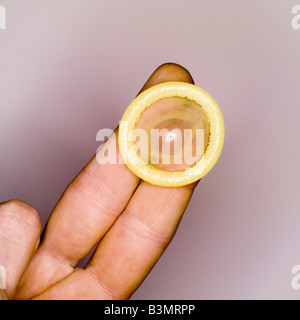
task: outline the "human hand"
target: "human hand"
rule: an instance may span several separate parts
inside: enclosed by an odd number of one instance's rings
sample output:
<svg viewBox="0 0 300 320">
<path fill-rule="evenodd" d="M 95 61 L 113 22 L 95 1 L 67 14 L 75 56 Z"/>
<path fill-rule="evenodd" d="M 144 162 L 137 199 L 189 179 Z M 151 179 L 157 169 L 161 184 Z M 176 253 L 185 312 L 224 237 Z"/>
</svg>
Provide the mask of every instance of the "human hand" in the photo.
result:
<svg viewBox="0 0 300 320">
<path fill-rule="evenodd" d="M 139 286 L 163 253 L 173 237 L 190 198 L 197 183 L 181 187 L 171 188 L 155 186 L 141 180 L 129 170 L 125 164 L 99 164 L 95 156 L 70 184 L 55 207 L 47 223 L 41 244 L 39 245 L 41 223 L 36 210 L 21 201 L 15 200 L 0 204 L 0 262 L 6 269 L 6 292 L 8 299 L 128 299 Z M 156 84 L 168 81 L 179 81 L 193 83 L 193 79 L 185 69 L 175 64 L 164 64 L 155 70 L 142 89 L 142 91 Z M 86 256 L 99 241 L 100 242 L 93 255 L 84 268 L 75 268 L 79 261 Z"/>
</svg>

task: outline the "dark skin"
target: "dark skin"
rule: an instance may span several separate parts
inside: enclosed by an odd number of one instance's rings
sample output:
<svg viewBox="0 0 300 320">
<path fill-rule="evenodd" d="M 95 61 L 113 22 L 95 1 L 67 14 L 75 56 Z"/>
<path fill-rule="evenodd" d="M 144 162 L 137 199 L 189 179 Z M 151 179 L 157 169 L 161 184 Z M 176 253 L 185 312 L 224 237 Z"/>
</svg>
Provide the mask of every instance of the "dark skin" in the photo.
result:
<svg viewBox="0 0 300 320">
<path fill-rule="evenodd" d="M 139 179 L 123 164 L 111 164 L 99 165 L 95 156 L 68 186 L 50 216 L 40 244 L 41 223 L 39 216 L 35 209 L 20 200 L 13 200 L 0 204 L 0 264 L 4 265 L 6 272 L 6 295 L 10 299 L 128 299 L 140 285 L 162 254 L 172 239 L 197 183 L 181 187 L 171 188 L 155 186 Z M 178 65 L 169 63 L 161 66 L 155 70 L 141 90 L 142 91 L 156 84 L 168 81 L 179 81 L 193 83 L 193 79 L 187 70 Z M 75 268 L 77 264 L 100 241 L 93 255 L 84 268 Z M 4 299 L 4 290 L 0 294 Z"/>
</svg>

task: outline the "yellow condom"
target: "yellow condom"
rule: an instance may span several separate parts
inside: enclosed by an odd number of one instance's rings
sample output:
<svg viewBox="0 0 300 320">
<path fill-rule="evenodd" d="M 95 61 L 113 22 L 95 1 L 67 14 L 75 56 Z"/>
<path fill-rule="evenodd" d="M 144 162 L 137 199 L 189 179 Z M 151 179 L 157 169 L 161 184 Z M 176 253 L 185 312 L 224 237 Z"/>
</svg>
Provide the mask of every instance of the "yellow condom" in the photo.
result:
<svg viewBox="0 0 300 320">
<path fill-rule="evenodd" d="M 134 99 L 125 112 L 119 127 L 119 146 L 121 155 L 128 168 L 135 174 L 142 179 L 152 184 L 171 187 L 187 185 L 200 179 L 210 171 L 218 159 L 221 153 L 224 141 L 224 124 L 222 115 L 217 103 L 206 91 L 194 85 L 181 82 L 166 82 L 154 86 L 141 93 Z M 143 114 L 150 107 L 155 105 L 156 109 L 159 108 L 157 102 L 161 101 L 171 101 L 165 98 L 183 98 L 182 101 L 189 101 L 189 107 L 184 108 L 180 107 L 180 110 L 175 110 L 172 114 L 166 115 L 162 112 L 161 119 L 156 119 L 151 121 L 158 127 L 158 123 L 169 123 L 168 127 L 172 129 L 178 124 L 182 123 L 196 125 L 202 121 L 201 128 L 205 125 L 202 114 L 206 117 L 208 128 L 205 132 L 207 136 L 204 153 L 192 166 L 177 170 L 173 169 L 161 169 L 161 166 L 149 162 L 146 158 L 141 156 L 141 152 L 137 149 L 137 145 L 134 133 Z M 172 121 L 172 125 L 170 127 L 170 121 Z"/>
</svg>

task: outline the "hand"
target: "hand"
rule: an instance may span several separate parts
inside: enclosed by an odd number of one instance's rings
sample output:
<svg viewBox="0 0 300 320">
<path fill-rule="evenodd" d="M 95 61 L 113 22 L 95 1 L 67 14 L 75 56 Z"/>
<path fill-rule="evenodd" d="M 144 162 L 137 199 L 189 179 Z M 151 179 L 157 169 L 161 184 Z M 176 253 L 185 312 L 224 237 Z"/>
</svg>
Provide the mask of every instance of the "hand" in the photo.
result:
<svg viewBox="0 0 300 320">
<path fill-rule="evenodd" d="M 124 164 L 110 164 L 100 165 L 94 157 L 69 185 L 54 209 L 46 226 L 42 241 L 39 246 L 41 223 L 37 212 L 29 205 L 15 199 L 0 205 L 0 262 L 6 269 L 6 292 L 8 299 L 128 299 L 139 286 L 168 246 L 177 228 L 184 211 L 191 197 L 196 184 L 175 188 L 167 188 L 151 185 L 135 176 Z M 156 69 L 144 86 L 142 91 L 161 82 L 178 81 L 193 83 L 191 76 L 184 68 L 175 64 L 165 64 Z M 88 254 L 99 241 L 99 244 L 85 268 L 75 268 L 79 261 Z"/>
</svg>

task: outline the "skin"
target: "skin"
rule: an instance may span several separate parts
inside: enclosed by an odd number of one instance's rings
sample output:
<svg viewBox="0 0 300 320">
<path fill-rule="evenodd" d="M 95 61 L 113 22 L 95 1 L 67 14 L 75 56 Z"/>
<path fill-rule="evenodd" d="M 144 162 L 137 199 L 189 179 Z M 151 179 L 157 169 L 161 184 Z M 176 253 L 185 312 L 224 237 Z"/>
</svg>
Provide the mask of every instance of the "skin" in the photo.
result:
<svg viewBox="0 0 300 320">
<path fill-rule="evenodd" d="M 6 269 L 6 290 L 0 290 L 0 298 L 17 299 L 128 299 L 139 286 L 161 256 L 173 237 L 197 183 L 183 187 L 169 188 L 151 185 L 135 176 L 124 164 L 113 164 L 99 165 L 94 156 L 82 171 L 77 175 L 64 192 L 50 216 L 40 244 L 41 224 L 39 216 L 34 208 L 20 200 L 13 200 L 0 204 L 0 262 Z M 159 83 L 170 81 L 180 81 L 193 83 L 193 79 L 187 70 L 178 65 L 169 63 L 157 68 L 144 85 L 141 91 Z M 100 241 L 93 255 L 84 268 L 76 268 L 77 263 Z"/>
</svg>

